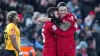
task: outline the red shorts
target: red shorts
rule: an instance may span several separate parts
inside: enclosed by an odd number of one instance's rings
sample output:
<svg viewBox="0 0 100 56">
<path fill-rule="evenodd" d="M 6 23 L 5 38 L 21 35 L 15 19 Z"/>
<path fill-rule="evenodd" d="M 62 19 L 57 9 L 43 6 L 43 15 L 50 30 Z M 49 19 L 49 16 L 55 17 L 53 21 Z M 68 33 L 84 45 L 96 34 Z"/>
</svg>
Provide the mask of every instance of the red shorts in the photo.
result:
<svg viewBox="0 0 100 56">
<path fill-rule="evenodd" d="M 57 56 L 57 55 L 56 52 L 57 54 L 56 49 L 46 48 L 44 48 L 42 52 L 42 56 Z"/>
<path fill-rule="evenodd" d="M 76 52 L 75 49 L 57 49 L 57 55 L 60 56 L 76 56 Z"/>
</svg>

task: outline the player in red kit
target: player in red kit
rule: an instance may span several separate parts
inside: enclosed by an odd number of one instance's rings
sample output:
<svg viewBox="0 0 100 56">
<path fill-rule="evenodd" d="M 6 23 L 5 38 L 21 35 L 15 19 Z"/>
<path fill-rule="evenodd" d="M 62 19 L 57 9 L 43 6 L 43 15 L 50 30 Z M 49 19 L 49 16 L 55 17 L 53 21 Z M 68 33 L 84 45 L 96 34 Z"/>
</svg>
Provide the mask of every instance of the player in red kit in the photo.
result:
<svg viewBox="0 0 100 56">
<path fill-rule="evenodd" d="M 54 31 L 55 27 L 54 23 L 50 22 L 45 22 L 42 28 L 42 34 L 44 46 L 42 54 L 42 56 L 57 56 L 56 51 L 56 36 L 54 35 L 56 35 Z M 47 11 L 48 17 L 51 17 L 55 11 L 56 14 L 57 12 L 57 8 L 53 7 L 50 7 Z"/>
<path fill-rule="evenodd" d="M 75 16 L 73 14 L 69 14 L 67 11 L 67 7 L 65 3 L 63 2 L 62 2 L 57 5 L 59 6 L 57 6 L 60 17 L 60 19 L 63 23 L 59 25 L 61 27 L 57 28 L 56 26 L 55 33 L 56 31 L 57 43 L 57 52 L 58 56 L 76 56 L 75 47 L 74 34 L 75 31 L 77 27 L 76 20 L 77 20 Z M 51 19 L 52 22 L 52 18 L 44 18 L 49 20 L 45 20 L 48 21 Z M 43 18 L 42 17 L 42 19 L 43 19 Z M 41 21 L 41 20 L 40 19 L 40 21 Z M 43 22 L 43 21 L 42 20 L 42 22 Z M 44 20 L 44 22 L 45 22 L 45 21 Z M 55 23 L 55 25 L 56 25 L 56 24 Z"/>
<path fill-rule="evenodd" d="M 66 29 L 66 31 L 62 32 L 63 36 L 66 36 L 64 37 L 58 35 L 57 38 L 57 52 L 59 56 L 76 56 L 75 47 L 74 34 L 76 30 L 77 26 L 76 21 L 77 20 L 75 16 L 73 14 L 69 14 L 67 11 L 67 7 L 65 3 L 63 2 L 62 2 L 57 5 L 58 11 L 60 15 L 61 18 L 60 19 L 64 21 L 62 22 L 66 22 L 67 26 L 65 27 Z"/>
</svg>

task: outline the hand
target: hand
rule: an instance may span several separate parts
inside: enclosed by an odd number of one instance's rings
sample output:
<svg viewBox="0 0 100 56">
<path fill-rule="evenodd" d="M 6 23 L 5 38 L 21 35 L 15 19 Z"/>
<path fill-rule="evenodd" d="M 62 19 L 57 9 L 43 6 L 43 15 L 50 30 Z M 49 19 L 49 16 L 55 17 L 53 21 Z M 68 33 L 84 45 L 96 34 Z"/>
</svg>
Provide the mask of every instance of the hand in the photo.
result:
<svg viewBox="0 0 100 56">
<path fill-rule="evenodd" d="M 41 17 L 36 20 L 39 22 L 46 22 L 51 21 L 51 18 L 43 17 Z"/>
<path fill-rule="evenodd" d="M 20 51 L 19 56 L 23 56 L 23 53 L 21 52 Z"/>
</svg>

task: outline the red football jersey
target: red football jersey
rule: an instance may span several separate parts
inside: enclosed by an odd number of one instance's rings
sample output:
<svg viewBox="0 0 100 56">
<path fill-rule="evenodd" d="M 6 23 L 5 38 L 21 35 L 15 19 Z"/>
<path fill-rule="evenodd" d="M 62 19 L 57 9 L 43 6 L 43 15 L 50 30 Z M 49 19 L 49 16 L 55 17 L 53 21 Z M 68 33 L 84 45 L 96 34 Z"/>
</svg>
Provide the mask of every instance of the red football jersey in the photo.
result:
<svg viewBox="0 0 100 56">
<path fill-rule="evenodd" d="M 50 22 L 47 22 L 43 25 L 42 30 L 42 34 L 44 46 L 44 48 L 52 47 L 50 48 L 56 48 L 56 40 L 55 33 L 53 29 L 54 24 Z"/>
<path fill-rule="evenodd" d="M 55 32 L 57 33 L 57 49 L 68 49 L 75 48 L 74 34 L 76 30 L 77 26 L 76 21 L 76 17 L 72 14 L 65 14 L 67 15 L 63 18 L 60 19 L 64 21 L 62 22 L 68 22 L 72 25 L 65 31 L 60 30 L 62 29 L 57 28 Z"/>
<path fill-rule="evenodd" d="M 44 47 L 47 47 L 52 46 L 53 48 L 56 47 L 55 45 L 57 44 L 57 49 L 68 49 L 75 48 L 74 34 L 74 33 L 76 30 L 76 25 L 77 27 L 76 21 L 76 17 L 72 14 L 65 14 L 67 15 L 63 18 L 60 19 L 64 22 L 66 22 L 66 21 L 70 23 L 72 25 L 67 29 L 69 30 L 63 31 L 54 25 L 53 23 L 49 22 L 45 23 L 42 30 L 42 34 L 44 41 L 43 39 L 44 44 Z M 56 42 L 56 41 L 55 34 L 57 38 L 57 43 Z M 53 37 L 53 38 L 52 39 L 52 37 Z"/>
</svg>

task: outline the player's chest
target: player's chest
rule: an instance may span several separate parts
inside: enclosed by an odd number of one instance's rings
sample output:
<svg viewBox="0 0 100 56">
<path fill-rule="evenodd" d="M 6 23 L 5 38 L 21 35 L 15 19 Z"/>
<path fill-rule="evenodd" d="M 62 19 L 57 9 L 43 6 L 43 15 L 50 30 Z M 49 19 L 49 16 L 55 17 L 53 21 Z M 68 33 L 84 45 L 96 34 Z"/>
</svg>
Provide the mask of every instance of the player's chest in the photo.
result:
<svg viewBox="0 0 100 56">
<path fill-rule="evenodd" d="M 70 23 L 74 22 L 74 17 L 73 16 L 69 16 L 67 17 L 62 18 L 60 19 L 64 22 L 62 23 L 66 22 L 70 22 Z"/>
</svg>

